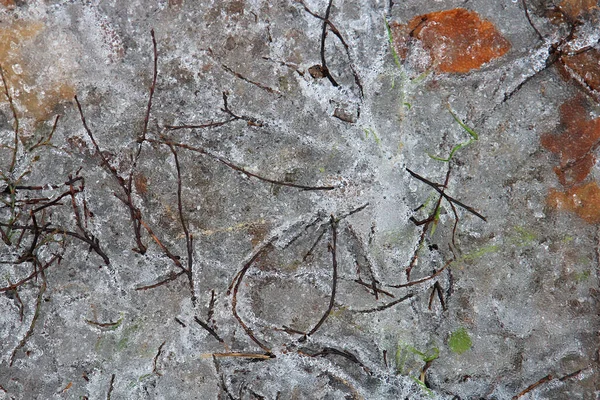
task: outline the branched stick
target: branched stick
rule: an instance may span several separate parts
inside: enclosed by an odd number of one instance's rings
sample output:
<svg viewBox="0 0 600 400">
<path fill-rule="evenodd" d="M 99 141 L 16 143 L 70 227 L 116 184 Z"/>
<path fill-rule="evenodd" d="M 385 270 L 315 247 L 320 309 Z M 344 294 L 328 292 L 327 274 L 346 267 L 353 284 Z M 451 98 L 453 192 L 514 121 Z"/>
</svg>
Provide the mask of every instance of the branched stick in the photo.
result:
<svg viewBox="0 0 600 400">
<path fill-rule="evenodd" d="M 90 128 L 87 124 L 82 108 L 76 95 L 74 98 L 76 102 L 84 129 L 92 142 L 95 150 L 101 161 L 101 165 L 108 170 L 118 183 L 124 192 L 126 197 L 122 198 L 115 193 L 115 196 L 125 204 L 129 210 L 130 216 L 134 229 L 135 239 L 138 247 L 134 250 L 142 254 L 146 253 L 147 247 L 142 243 L 141 236 L 141 211 L 133 204 L 133 200 L 131 195 L 131 191 L 128 186 L 129 185 L 118 173 L 115 167 L 111 166 L 107 159 L 102 152 L 95 139 Z"/>
<path fill-rule="evenodd" d="M 406 169 L 408 173 L 412 176 L 417 179 L 425 183 L 431 187 L 447 200 L 455 204 L 471 213 L 484 221 L 488 221 L 486 218 L 471 207 L 466 205 L 463 203 L 446 194 L 439 186 L 444 186 L 432 182 L 414 172 L 407 168 Z"/>
<path fill-rule="evenodd" d="M 337 286 L 337 277 L 338 273 L 337 268 L 337 222 L 332 214 L 330 219 L 332 234 L 332 242 L 330 245 L 330 250 L 332 254 L 332 288 L 329 305 L 327 309 L 321 318 L 315 326 L 309 331 L 307 335 L 309 336 L 313 334 L 318 330 L 328 317 L 332 310 L 335 304 L 335 298 Z"/>
<path fill-rule="evenodd" d="M 46 279 L 42 268 L 41 272 L 42 278 L 42 283 L 39 290 L 36 302 L 35 311 L 30 325 L 25 335 L 13 351 L 10 358 L 9 364 L 12 368 L 16 355 L 17 351 L 23 347 L 26 343 L 33 333 L 34 328 L 36 322 L 39 317 L 40 312 L 44 293 L 47 287 L 46 283 Z"/>
</svg>

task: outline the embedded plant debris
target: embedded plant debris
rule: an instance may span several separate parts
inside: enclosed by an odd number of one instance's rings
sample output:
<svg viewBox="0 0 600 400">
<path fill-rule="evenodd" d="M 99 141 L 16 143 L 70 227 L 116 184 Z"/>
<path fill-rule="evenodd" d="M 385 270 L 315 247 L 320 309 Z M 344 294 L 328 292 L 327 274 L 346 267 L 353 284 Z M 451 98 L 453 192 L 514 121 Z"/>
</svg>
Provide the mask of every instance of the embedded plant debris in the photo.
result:
<svg viewBox="0 0 600 400">
<path fill-rule="evenodd" d="M 396 53 L 405 60 L 414 41 L 418 41 L 429 54 L 431 61 L 424 69 L 432 67 L 439 73 L 466 73 L 472 70 L 481 68 L 482 65 L 502 56 L 511 48 L 510 43 L 501 35 L 490 21 L 483 19 L 475 12 L 460 8 L 456 8 L 417 16 L 413 17 L 406 25 L 395 22 L 390 24 Z"/>
<path fill-rule="evenodd" d="M 599 245 L 600 191 L 596 172 L 598 67 L 597 5 L 587 1 L 560 0 L 549 9 L 537 2 L 469 2 L 470 9 L 437 10 L 431 4 L 321 0 L 193 2 L 177 0 L 128 8 L 124 2 L 0 2 L 0 161 L 0 395 L 9 398 L 168 398 L 283 399 L 323 398 L 388 399 L 524 398 L 539 395 L 593 397 L 597 378 L 595 338 Z M 560 126 L 551 130 L 545 121 L 567 96 L 573 97 L 560 108 Z M 555 166 L 560 185 L 545 195 Z M 542 125 L 544 151 L 535 146 Z M 579 215 L 582 223 L 550 208 Z M 526 340 L 544 331 L 544 341 Z"/>
</svg>

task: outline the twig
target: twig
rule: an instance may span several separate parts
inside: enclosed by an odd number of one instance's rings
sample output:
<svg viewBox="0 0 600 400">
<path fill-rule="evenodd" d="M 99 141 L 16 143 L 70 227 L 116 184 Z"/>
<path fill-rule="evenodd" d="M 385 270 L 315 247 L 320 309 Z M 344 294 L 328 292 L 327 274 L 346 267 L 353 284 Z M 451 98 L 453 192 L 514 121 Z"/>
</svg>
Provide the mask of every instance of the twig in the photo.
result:
<svg viewBox="0 0 600 400">
<path fill-rule="evenodd" d="M 214 309 L 216 300 L 215 291 L 213 288 L 211 291 L 211 297 L 207 313 L 207 321 L 211 322 L 210 321 L 214 314 Z"/>
<path fill-rule="evenodd" d="M 355 279 L 354 282 L 355 282 L 366 287 L 372 291 L 379 294 L 380 293 L 392 298 L 396 298 L 393 294 L 386 291 L 382 289 L 377 287 L 375 284 L 376 282 L 367 283 L 359 279 Z"/>
<path fill-rule="evenodd" d="M 195 305 L 196 299 L 193 277 L 193 235 L 190 234 L 187 221 L 185 219 L 183 213 L 182 188 L 181 169 L 177 152 L 173 146 L 169 144 L 169 148 L 174 156 L 177 175 L 177 193 L 178 211 L 182 228 L 183 229 L 186 241 L 187 257 L 187 265 L 186 272 L 188 279 L 188 283 L 190 291 L 192 304 Z"/>
<path fill-rule="evenodd" d="M 272 356 L 271 349 L 261 342 L 254 334 L 251 328 L 248 327 L 238 314 L 237 309 L 237 297 L 240 285 L 246 273 L 253 263 L 257 260 L 264 254 L 271 250 L 273 246 L 272 243 L 277 239 L 277 235 L 263 245 L 251 258 L 236 275 L 229 287 L 228 295 L 233 287 L 232 304 L 232 311 L 234 316 L 246 333 L 249 338 L 253 341 L 270 356 Z"/>
<path fill-rule="evenodd" d="M 264 360 L 271 359 L 275 357 L 273 354 L 262 354 L 250 353 L 230 352 L 225 353 L 211 353 L 203 356 L 203 358 L 209 357 L 218 358 L 226 358 L 230 357 L 235 358 L 244 358 Z"/>
<path fill-rule="evenodd" d="M 50 142 L 56 130 L 60 115 L 56 115 L 53 125 L 53 126 L 49 135 L 47 138 L 41 137 L 36 144 L 35 144 L 28 149 L 30 152 L 39 147 L 42 146 L 50 144 Z"/>
<path fill-rule="evenodd" d="M 333 186 L 309 186 L 274 180 L 260 176 L 240 167 L 228 160 L 211 152 L 204 148 L 189 145 L 182 143 L 173 142 L 164 138 L 161 140 L 147 139 L 148 142 L 178 147 L 205 155 L 220 162 L 234 170 L 240 172 L 249 177 L 252 177 L 262 181 L 277 185 L 291 187 L 301 189 L 306 191 L 329 190 L 337 188 Z"/>
<path fill-rule="evenodd" d="M 109 387 L 106 398 L 106 400 L 111 400 L 112 390 L 113 392 L 115 378 L 115 374 L 113 373 L 110 380 Z"/>
<path fill-rule="evenodd" d="M 161 345 L 159 347 L 156 355 L 153 360 L 153 369 L 152 373 L 153 373 L 159 376 L 163 376 L 162 375 L 159 371 L 158 373 L 157 362 L 159 357 L 162 351 L 163 346 L 165 345 L 166 341 L 163 341 Z"/>
<path fill-rule="evenodd" d="M 137 287 L 133 290 L 139 291 L 153 289 L 166 284 L 177 279 L 178 278 L 182 275 L 186 273 L 185 271 L 181 271 L 177 273 L 173 271 L 171 271 L 166 278 L 163 279 L 153 284 Z"/>
<path fill-rule="evenodd" d="M 196 316 L 194 318 L 195 322 L 196 322 L 212 336 L 218 341 L 225 346 L 226 350 L 229 351 L 229 349 L 227 345 L 223 339 L 219 336 L 213 328 L 212 328 L 206 323 L 201 320 Z"/>
<path fill-rule="evenodd" d="M 433 274 L 424 278 L 415 281 L 411 281 L 404 284 L 392 285 L 388 285 L 389 287 L 398 288 L 408 287 L 416 285 L 432 279 L 441 274 L 451 263 L 455 261 L 455 259 L 454 258 L 449 261 L 439 270 Z"/>
<path fill-rule="evenodd" d="M 235 71 L 226 65 L 225 64 L 221 64 L 222 68 L 226 71 L 232 74 L 236 77 L 263 90 L 271 94 L 275 94 L 280 95 L 282 94 L 278 91 L 258 82 L 254 81 L 251 80 L 245 77 L 241 74 Z"/>
<path fill-rule="evenodd" d="M 518 394 L 512 397 L 512 400 L 516 400 L 525 395 L 533 390 L 537 387 L 552 380 L 554 376 L 550 375 L 547 375 L 525 389 Z"/>
<path fill-rule="evenodd" d="M 463 203 L 446 194 L 440 187 L 441 185 L 432 182 L 414 172 L 407 168 L 406 169 L 408 173 L 412 176 L 417 179 L 425 183 L 430 186 L 435 190 L 448 201 L 453 203 L 473 214 L 484 221 L 488 221 L 486 218 L 471 207 L 466 205 Z"/>
<path fill-rule="evenodd" d="M 101 161 L 101 165 L 108 170 L 118 183 L 122 190 L 124 191 L 126 198 L 123 198 L 115 194 L 115 196 L 125 204 L 129 210 L 131 219 L 134 229 L 135 240 L 138 247 L 134 250 L 142 254 L 146 253 L 147 247 L 142 243 L 141 236 L 141 227 L 142 223 L 141 218 L 141 211 L 133 204 L 133 200 L 131 194 L 131 176 L 129 177 L 129 181 L 127 182 L 119 175 L 115 167 L 111 166 L 107 159 L 102 152 L 95 139 L 90 128 L 87 124 L 82 108 L 77 96 L 74 96 L 84 129 L 92 142 L 95 150 Z"/>
<path fill-rule="evenodd" d="M 155 91 L 157 79 L 158 54 L 157 51 L 157 42 L 156 42 L 154 29 L 151 29 L 151 35 L 153 47 L 153 74 L 152 83 L 149 90 L 149 96 L 144 121 L 143 130 L 141 136 L 138 140 L 139 143 L 143 142 L 146 138 L 148 127 L 150 114 L 152 106 L 153 96 Z"/>
<path fill-rule="evenodd" d="M 28 339 L 32 336 L 36 321 L 39 317 L 43 298 L 47 285 L 46 284 L 46 279 L 43 270 L 41 270 L 42 279 L 42 283 L 39 290 L 36 302 L 35 311 L 30 325 L 25 335 L 18 344 L 13 351 L 10 358 L 9 365 L 11 368 L 14 363 L 17 351 L 23 347 L 26 343 Z"/>
<path fill-rule="evenodd" d="M 539 38 L 539 39 L 543 41 L 544 39 L 540 32 L 539 31 L 533 23 L 530 17 L 528 9 L 526 2 L 526 0 L 522 0 L 523 8 L 524 6 L 525 15 L 531 27 L 532 27 Z"/>
<path fill-rule="evenodd" d="M 359 365 L 368 373 L 371 373 L 370 369 L 366 366 L 353 354 L 345 350 L 341 350 L 331 347 L 326 347 L 319 352 L 315 354 L 309 356 L 314 357 L 332 355 L 337 355 L 345 358 L 350 361 Z"/>
<path fill-rule="evenodd" d="M 434 285 L 432 287 L 432 291 L 430 295 L 429 301 L 428 308 L 431 312 L 432 309 L 432 305 L 434 297 L 436 293 L 441 305 L 443 310 L 446 311 L 446 306 L 445 301 L 443 297 L 441 285 L 440 285 L 439 281 L 436 281 Z"/>
<path fill-rule="evenodd" d="M 362 310 L 353 310 L 353 311 L 361 313 L 370 313 L 375 312 L 382 311 L 389 308 L 394 306 L 408 299 L 413 297 L 414 295 L 413 293 L 409 293 L 409 294 L 401 298 L 389 303 L 379 306 L 375 308 Z"/>
<path fill-rule="evenodd" d="M 332 310 L 335 304 L 335 298 L 337 286 L 337 273 L 338 275 L 337 266 L 337 222 L 332 214 L 330 220 L 332 235 L 332 242 L 330 245 L 330 250 L 332 254 L 332 288 L 330 297 L 330 301 L 327 309 L 321 318 L 315 326 L 309 331 L 307 335 L 310 336 L 318 330 L 328 317 Z"/>
</svg>

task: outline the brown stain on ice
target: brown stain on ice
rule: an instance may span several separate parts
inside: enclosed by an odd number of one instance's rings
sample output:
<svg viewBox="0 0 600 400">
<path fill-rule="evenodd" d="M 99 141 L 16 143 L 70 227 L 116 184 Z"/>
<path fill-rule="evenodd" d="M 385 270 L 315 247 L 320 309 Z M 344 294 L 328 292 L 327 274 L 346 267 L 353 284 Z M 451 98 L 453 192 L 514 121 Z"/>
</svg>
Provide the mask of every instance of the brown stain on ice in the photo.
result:
<svg viewBox="0 0 600 400">
<path fill-rule="evenodd" d="M 50 76 L 49 79 L 39 79 L 46 66 L 36 62 L 28 55 L 42 54 L 46 49 L 35 40 L 44 30 L 43 22 L 18 20 L 11 23 L 0 23 L 0 61 L 12 96 L 17 108 L 19 119 L 31 119 L 35 123 L 43 122 L 49 118 L 54 107 L 61 102 L 72 99 L 75 93 L 73 86 L 69 83 L 61 82 L 61 77 Z M 7 101 L 6 96 L 0 94 L 0 104 Z M 27 49 L 28 58 L 23 54 Z"/>
<path fill-rule="evenodd" d="M 494 59 L 502 56 L 510 49 L 511 45 L 500 33 L 490 21 L 481 18 L 476 12 L 459 8 L 416 16 L 407 24 L 391 24 L 390 26 L 396 51 L 401 58 L 406 58 L 411 40 L 415 39 L 421 41 L 423 46 L 429 53 L 433 63 L 433 67 L 437 72 L 448 73 L 465 73 L 475 69 L 479 69 L 482 65 Z"/>
</svg>

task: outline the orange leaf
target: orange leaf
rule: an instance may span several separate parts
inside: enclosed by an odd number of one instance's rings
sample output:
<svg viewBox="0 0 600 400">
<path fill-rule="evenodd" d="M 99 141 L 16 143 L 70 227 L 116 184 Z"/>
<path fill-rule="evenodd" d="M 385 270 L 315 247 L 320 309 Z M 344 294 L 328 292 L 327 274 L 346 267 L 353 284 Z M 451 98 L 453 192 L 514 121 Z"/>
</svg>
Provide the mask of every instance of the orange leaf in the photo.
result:
<svg viewBox="0 0 600 400">
<path fill-rule="evenodd" d="M 505 54 L 511 48 L 510 44 L 497 30 L 491 22 L 483 19 L 475 12 L 459 8 L 415 16 L 407 25 L 395 24 L 390 25 L 396 51 L 401 58 L 406 58 L 412 40 L 420 40 L 424 49 L 428 51 L 434 67 L 437 72 L 448 73 L 465 73 L 479 68 L 486 63 Z"/>
<path fill-rule="evenodd" d="M 547 199 L 547 202 L 550 207 L 561 210 L 566 210 L 574 212 L 580 217 L 590 224 L 595 224 L 600 223 L 600 188 L 596 182 L 591 182 L 584 185 L 576 186 L 564 192 L 556 191 L 555 189 L 551 189 Z"/>
</svg>

